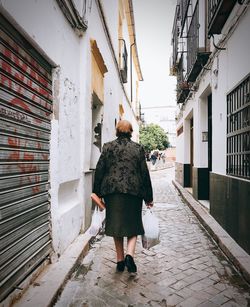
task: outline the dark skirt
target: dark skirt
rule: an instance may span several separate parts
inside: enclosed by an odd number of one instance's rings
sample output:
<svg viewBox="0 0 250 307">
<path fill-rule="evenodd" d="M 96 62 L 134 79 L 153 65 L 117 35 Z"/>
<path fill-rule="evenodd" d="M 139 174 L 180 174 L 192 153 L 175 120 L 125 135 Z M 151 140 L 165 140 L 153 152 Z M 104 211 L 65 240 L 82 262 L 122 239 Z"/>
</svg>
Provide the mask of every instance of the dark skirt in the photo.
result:
<svg viewBox="0 0 250 307">
<path fill-rule="evenodd" d="M 106 214 L 105 233 L 107 236 L 118 237 L 127 237 L 144 234 L 144 231 L 142 221 L 142 198 L 137 197 L 132 195 L 126 194 L 116 193 L 118 194 L 111 194 L 104 197 L 105 202 L 106 206 Z"/>
</svg>

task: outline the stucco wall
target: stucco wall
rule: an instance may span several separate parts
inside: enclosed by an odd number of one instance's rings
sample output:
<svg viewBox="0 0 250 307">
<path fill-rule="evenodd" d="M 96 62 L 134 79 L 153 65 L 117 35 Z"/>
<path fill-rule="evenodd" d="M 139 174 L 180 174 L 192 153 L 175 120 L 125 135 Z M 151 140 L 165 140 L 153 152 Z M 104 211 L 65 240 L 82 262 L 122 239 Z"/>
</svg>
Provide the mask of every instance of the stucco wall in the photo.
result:
<svg viewBox="0 0 250 307">
<path fill-rule="evenodd" d="M 250 72 L 250 63 L 248 60 L 248 52 L 250 48 L 249 32 L 250 16 L 250 9 L 241 19 L 236 28 L 232 33 L 225 46 L 226 50 L 219 51 L 214 58 L 211 69 L 203 73 L 202 77 L 198 77 L 199 83 L 198 89 L 192 93 L 192 97 L 188 100 L 183 108 L 183 120 L 188 118 L 191 110 L 193 110 L 194 120 L 194 167 L 207 167 L 207 143 L 202 141 L 202 131 L 206 131 L 207 127 L 207 96 L 212 92 L 212 172 L 220 174 L 226 175 L 226 145 L 227 123 L 227 109 L 226 96 L 232 89 L 236 85 Z M 183 163 L 189 163 L 189 155 L 187 130 L 184 124 L 184 138 L 177 136 L 177 161 Z M 224 32 L 226 32 L 227 28 L 236 19 L 235 15 L 238 11 L 239 7 L 236 5 L 231 17 L 225 26 Z M 211 52 L 216 51 L 213 46 Z M 184 150 L 184 158 L 182 153 Z"/>
<path fill-rule="evenodd" d="M 54 250 L 56 254 L 62 254 L 65 249 L 77 236 L 81 230 L 85 230 L 90 221 L 89 195 L 92 188 L 92 174 L 90 169 L 92 138 L 92 110 L 91 106 L 92 92 L 91 76 L 92 72 L 91 61 L 91 40 L 95 40 L 108 71 L 104 74 L 103 91 L 103 120 L 102 143 L 112 140 L 115 136 L 115 119 L 119 121 L 119 104 L 123 104 L 124 112 L 124 117 L 132 122 L 135 130 L 134 138 L 137 139 L 138 133 L 138 124 L 122 86 L 116 64 L 118 57 L 118 5 L 119 1 L 115 0 L 102 2 L 104 14 L 111 37 L 112 45 L 109 44 L 98 9 L 96 2 L 92 0 L 91 7 L 87 7 L 88 27 L 81 37 L 73 30 L 55 1 L 46 0 L 42 1 L 30 0 L 23 1 L 9 0 L 0 0 L 1 11 L 53 66 L 53 108 L 50 150 L 50 186 L 51 208 L 52 236 Z M 125 39 L 129 42 L 128 32 L 124 30 Z M 115 58 L 112 52 L 113 46 L 115 53 Z"/>
</svg>

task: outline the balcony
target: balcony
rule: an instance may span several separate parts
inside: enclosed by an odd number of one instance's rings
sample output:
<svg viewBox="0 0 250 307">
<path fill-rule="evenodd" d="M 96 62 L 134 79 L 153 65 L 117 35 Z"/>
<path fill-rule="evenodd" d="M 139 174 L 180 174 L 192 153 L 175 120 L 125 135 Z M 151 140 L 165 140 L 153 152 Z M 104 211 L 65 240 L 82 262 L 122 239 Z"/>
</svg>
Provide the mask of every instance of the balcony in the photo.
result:
<svg viewBox="0 0 250 307">
<path fill-rule="evenodd" d="M 120 43 L 120 72 L 123 83 L 127 83 L 127 57 L 128 57 L 127 53 L 126 44 L 124 39 L 119 39 Z"/>
<path fill-rule="evenodd" d="M 237 1 L 238 0 L 208 0 L 208 35 L 210 36 L 214 34 L 220 34 L 222 29 L 232 10 Z"/>
<path fill-rule="evenodd" d="M 181 24 L 181 32 L 182 34 L 183 30 L 187 16 L 188 12 L 188 8 L 190 4 L 190 0 L 181 0 L 180 3 L 180 8 Z"/>
<path fill-rule="evenodd" d="M 172 38 L 173 54 L 173 63 L 174 67 L 177 61 L 178 51 L 178 46 L 180 30 L 180 21 L 179 23 L 180 17 L 180 7 L 178 4 L 176 7 L 174 20 L 172 32 Z"/>
<path fill-rule="evenodd" d="M 182 53 L 177 69 L 177 89 L 176 87 L 177 94 L 177 103 L 184 103 L 189 94 L 189 93 L 191 89 L 191 84 L 184 80 L 184 74 L 183 59 L 183 55 Z"/>
<path fill-rule="evenodd" d="M 199 19 L 199 7 L 197 3 L 190 25 L 188 32 L 187 39 L 187 82 L 194 82 L 204 66 L 207 62 L 210 54 L 207 42 L 204 38 L 205 32 L 204 27 L 205 25 L 200 24 Z M 199 39 L 203 34 L 203 46 Z M 203 33 L 201 32 L 203 29 Z"/>
<path fill-rule="evenodd" d="M 188 97 L 191 90 L 192 84 L 189 83 L 185 81 L 186 82 L 183 82 L 177 83 L 177 101 L 178 105 L 180 103 L 184 103 L 187 98 Z"/>
</svg>

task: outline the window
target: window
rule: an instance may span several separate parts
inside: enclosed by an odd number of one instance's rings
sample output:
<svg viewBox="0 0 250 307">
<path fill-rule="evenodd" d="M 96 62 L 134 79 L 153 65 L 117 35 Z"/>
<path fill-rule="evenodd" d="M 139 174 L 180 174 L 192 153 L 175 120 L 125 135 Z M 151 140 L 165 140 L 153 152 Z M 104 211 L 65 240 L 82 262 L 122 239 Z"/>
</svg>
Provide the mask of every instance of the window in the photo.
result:
<svg viewBox="0 0 250 307">
<path fill-rule="evenodd" d="M 127 81 L 127 53 L 126 44 L 124 39 L 119 39 L 120 43 L 121 41 L 120 56 L 120 71 L 123 83 L 126 83 Z"/>
<path fill-rule="evenodd" d="M 227 95 L 227 174 L 230 175 L 250 179 L 250 73 L 242 82 Z"/>
</svg>

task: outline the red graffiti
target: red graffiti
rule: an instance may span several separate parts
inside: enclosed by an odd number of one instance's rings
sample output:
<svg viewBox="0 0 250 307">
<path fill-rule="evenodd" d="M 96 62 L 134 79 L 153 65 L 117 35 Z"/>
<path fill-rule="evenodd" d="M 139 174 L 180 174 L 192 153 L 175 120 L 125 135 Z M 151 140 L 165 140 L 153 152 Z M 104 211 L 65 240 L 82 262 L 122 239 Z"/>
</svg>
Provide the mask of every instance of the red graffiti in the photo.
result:
<svg viewBox="0 0 250 307">
<path fill-rule="evenodd" d="M 31 174 L 39 171 L 38 166 L 35 164 L 29 163 L 31 162 L 35 160 L 35 154 L 30 152 L 25 151 L 21 151 L 21 147 L 26 148 L 27 146 L 28 140 L 23 140 L 23 144 L 21 144 L 21 140 L 20 138 L 12 137 L 8 137 L 8 142 L 9 146 L 15 149 L 19 149 L 9 154 L 8 159 L 14 161 L 27 161 L 28 163 L 22 163 L 18 164 L 18 167 L 21 173 L 26 174 L 27 174 L 27 177 L 20 177 L 20 185 L 27 183 L 27 181 L 31 184 L 38 184 L 32 187 L 32 191 L 34 194 L 40 192 L 40 185 L 39 187 L 40 180 L 40 176 L 36 174 Z M 48 160 L 48 154 L 42 153 L 41 152 L 42 159 L 46 161 Z M 36 142 L 36 147 L 41 150 L 42 146 L 40 142 Z M 15 128 L 15 132 L 16 134 L 16 130 Z"/>
<path fill-rule="evenodd" d="M 0 79 L 0 83 L 15 92 L 25 97 L 42 106 L 51 112 L 52 108 L 51 103 L 45 100 L 46 99 L 52 100 L 52 94 L 44 88 L 40 86 L 24 75 L 26 73 L 33 76 L 37 80 L 46 86 L 49 85 L 47 81 L 35 72 L 25 63 L 21 60 L 8 49 L 1 47 L 1 50 L 5 56 L 21 69 L 25 73 L 22 73 L 13 67 L 6 61 L 0 60 L 0 67 L 9 75 L 13 76 L 17 80 L 28 87 L 32 91 L 33 91 L 46 98 L 43 99 L 28 90 L 24 87 L 14 81 L 6 75 L 1 74 Z M 27 104 L 23 102 L 23 103 L 18 106 L 22 107 L 26 112 L 28 107 L 30 112 L 31 111 Z M 41 123 L 41 120 L 37 120 L 38 123 Z M 38 112 L 34 109 L 33 113 Z M 46 115 L 49 114 L 49 112 L 46 112 Z M 19 102 L 22 100 L 18 98 Z M 14 103 L 11 100 L 10 103 Z"/>
</svg>

